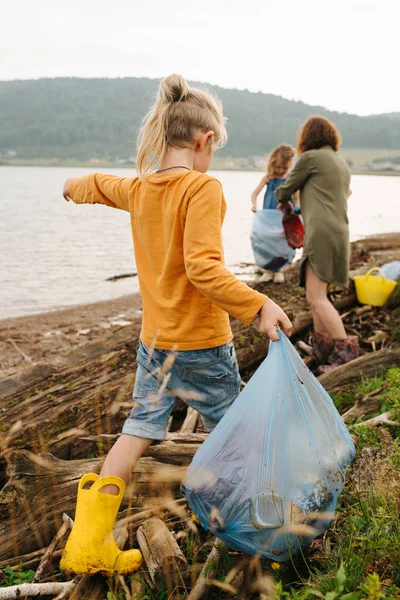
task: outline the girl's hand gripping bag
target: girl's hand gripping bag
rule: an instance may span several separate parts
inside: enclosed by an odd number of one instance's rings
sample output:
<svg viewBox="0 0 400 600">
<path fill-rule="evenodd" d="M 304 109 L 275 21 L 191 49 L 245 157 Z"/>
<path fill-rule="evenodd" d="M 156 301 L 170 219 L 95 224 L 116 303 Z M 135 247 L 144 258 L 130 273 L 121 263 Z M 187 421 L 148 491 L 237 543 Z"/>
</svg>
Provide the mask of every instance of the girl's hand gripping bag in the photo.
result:
<svg viewBox="0 0 400 600">
<path fill-rule="evenodd" d="M 354 444 L 329 395 L 305 365 L 285 335 L 279 331 L 280 341 L 271 344 L 269 354 L 228 411 L 196 453 L 186 475 L 182 490 L 191 508 L 205 529 L 210 529 L 231 548 L 251 555 L 256 554 L 278 561 L 285 561 L 329 527 L 332 521 L 338 497 L 344 486 L 346 471 L 355 454 Z"/>
<path fill-rule="evenodd" d="M 251 242 L 256 265 L 261 268 L 266 270 L 275 271 L 279 270 L 287 264 L 292 262 L 295 256 L 295 250 L 288 245 L 283 226 L 283 213 L 275 209 L 263 209 L 255 212 L 253 219 L 251 234 Z"/>
</svg>

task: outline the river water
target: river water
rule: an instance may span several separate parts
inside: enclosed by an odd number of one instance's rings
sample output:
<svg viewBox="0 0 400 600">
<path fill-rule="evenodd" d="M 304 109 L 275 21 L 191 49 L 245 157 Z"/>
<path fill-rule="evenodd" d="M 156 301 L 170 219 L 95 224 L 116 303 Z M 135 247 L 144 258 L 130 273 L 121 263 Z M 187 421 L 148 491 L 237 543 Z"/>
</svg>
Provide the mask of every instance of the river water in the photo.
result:
<svg viewBox="0 0 400 600">
<path fill-rule="evenodd" d="M 113 282 L 105 280 L 110 277 L 135 271 L 129 217 L 127 213 L 102 206 L 77 205 L 66 203 L 62 197 L 63 182 L 66 178 L 90 173 L 91 169 L 77 168 L 31 167 L 3 167 L 0 171 L 0 318 L 5 318 L 37 313 L 69 306 L 109 299 L 138 291 L 137 277 L 122 279 Z M 353 194 L 349 200 L 349 220 L 352 240 L 371 234 L 400 230 L 400 177 L 354 175 L 351 184 Z M 226 264 L 232 267 L 242 262 L 254 262 L 249 237 L 251 227 L 250 194 L 262 176 L 260 172 L 226 171 L 209 172 L 222 182 L 228 207 L 223 233 L 224 237 Z M 112 173 L 127 177 L 130 173 L 125 169 L 113 169 Z M 262 198 L 260 193 L 259 201 L 261 208 Z"/>
</svg>

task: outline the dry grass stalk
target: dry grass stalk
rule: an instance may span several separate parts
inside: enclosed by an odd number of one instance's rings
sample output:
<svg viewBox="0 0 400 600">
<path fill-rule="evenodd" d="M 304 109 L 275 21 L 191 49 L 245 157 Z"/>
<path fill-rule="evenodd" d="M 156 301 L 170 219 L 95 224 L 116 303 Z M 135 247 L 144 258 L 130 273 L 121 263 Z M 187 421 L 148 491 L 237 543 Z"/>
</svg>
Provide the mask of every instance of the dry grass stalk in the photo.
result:
<svg viewBox="0 0 400 600">
<path fill-rule="evenodd" d="M 169 502 L 151 507 L 136 514 L 125 517 L 121 522 L 122 522 L 128 525 L 143 520 L 143 521 L 153 516 L 157 516 L 164 511 L 168 511 L 172 512 L 178 509 L 178 507 L 186 504 L 186 498 L 181 498 L 176 500 L 170 500 Z"/>
<path fill-rule="evenodd" d="M 45 573 L 50 565 L 54 553 L 59 543 L 70 529 L 72 528 L 73 522 L 67 514 L 63 514 L 63 523 L 57 532 L 53 540 L 49 546 L 47 550 L 43 556 L 34 576 L 33 583 L 40 581 L 43 577 Z"/>
</svg>

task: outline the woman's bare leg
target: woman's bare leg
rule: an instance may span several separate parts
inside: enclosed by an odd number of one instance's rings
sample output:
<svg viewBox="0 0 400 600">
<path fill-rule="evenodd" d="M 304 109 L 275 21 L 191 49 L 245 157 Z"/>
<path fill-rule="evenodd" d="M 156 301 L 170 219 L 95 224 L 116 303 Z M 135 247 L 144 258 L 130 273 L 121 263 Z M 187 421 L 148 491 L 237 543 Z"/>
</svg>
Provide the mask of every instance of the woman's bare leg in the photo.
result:
<svg viewBox="0 0 400 600">
<path fill-rule="evenodd" d="M 329 300 L 327 296 L 327 283 L 323 282 L 313 271 L 308 260 L 305 267 L 306 269 L 306 291 L 307 299 L 312 311 L 314 323 L 314 330 L 319 333 L 333 339 L 342 339 L 346 338 L 346 332 L 342 321 L 339 314 L 333 305 Z"/>
<path fill-rule="evenodd" d="M 326 337 L 329 337 L 329 335 L 325 325 L 318 315 L 313 312 L 313 321 L 314 331 Z"/>
<path fill-rule="evenodd" d="M 152 439 L 143 438 L 132 435 L 122 434 L 113 446 L 108 454 L 101 470 L 100 477 L 112 476 L 116 476 L 128 482 L 131 476 L 134 467 L 136 463 L 153 441 Z M 115 485 L 106 485 L 100 489 L 103 492 L 117 495 L 119 490 Z"/>
</svg>

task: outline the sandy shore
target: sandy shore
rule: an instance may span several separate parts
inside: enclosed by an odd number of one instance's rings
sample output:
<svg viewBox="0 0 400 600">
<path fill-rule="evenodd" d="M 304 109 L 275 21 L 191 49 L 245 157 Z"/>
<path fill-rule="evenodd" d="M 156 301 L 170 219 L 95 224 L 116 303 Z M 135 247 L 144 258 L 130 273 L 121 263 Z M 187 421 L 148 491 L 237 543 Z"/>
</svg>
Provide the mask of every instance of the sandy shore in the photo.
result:
<svg viewBox="0 0 400 600">
<path fill-rule="evenodd" d="M 33 362 L 54 362 L 56 358 L 85 343 L 125 325 L 134 322 L 140 331 L 141 317 L 141 294 L 135 294 L 92 304 L 78 306 L 62 310 L 2 320 L 0 322 L 0 379 L 11 375 L 22 368 L 29 366 Z"/>
</svg>

